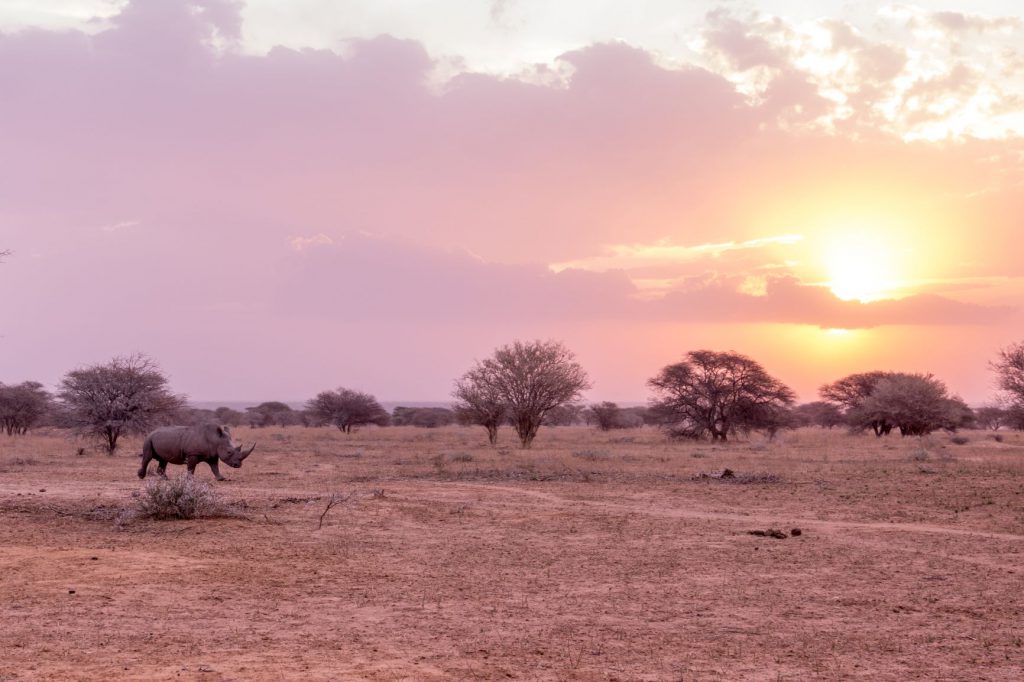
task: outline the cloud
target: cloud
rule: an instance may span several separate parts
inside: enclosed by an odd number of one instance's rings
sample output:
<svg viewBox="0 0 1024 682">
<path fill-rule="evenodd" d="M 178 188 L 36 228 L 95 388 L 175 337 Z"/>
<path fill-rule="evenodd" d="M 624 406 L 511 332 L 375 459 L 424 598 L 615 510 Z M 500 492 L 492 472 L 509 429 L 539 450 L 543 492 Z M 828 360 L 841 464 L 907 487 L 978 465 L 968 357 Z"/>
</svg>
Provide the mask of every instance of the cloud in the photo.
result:
<svg viewBox="0 0 1024 682">
<path fill-rule="evenodd" d="M 670 291 L 644 296 L 624 270 L 613 269 L 602 273 L 567 266 L 556 272 L 536 266 L 512 266 L 487 262 L 462 251 L 443 251 L 359 233 L 335 240 L 319 240 L 317 247 L 286 257 L 275 280 L 276 305 L 289 315 L 366 320 L 400 319 L 460 323 L 505 319 L 556 320 L 571 324 L 603 320 L 686 323 L 785 323 L 814 325 L 824 328 L 869 328 L 881 326 L 986 325 L 1004 321 L 1013 311 L 1005 307 L 968 304 L 931 294 L 865 304 L 840 300 L 825 287 L 803 284 L 795 276 L 764 271 L 757 275 L 702 273 L 672 280 Z M 792 235 L 753 243 L 696 247 L 697 254 L 707 257 L 772 244 L 795 243 Z M 643 248 L 636 255 L 646 264 L 650 257 Z M 401 280 L 391 275 L 401 271 Z"/>
<path fill-rule="evenodd" d="M 718 54 L 729 62 L 731 66 L 739 71 L 747 71 L 756 67 L 765 67 L 783 70 L 790 65 L 791 56 L 786 46 L 787 35 L 781 22 L 768 20 L 764 21 L 755 13 L 746 20 L 737 19 L 728 9 L 720 8 L 707 13 L 707 27 L 703 32 L 703 38 L 708 49 Z"/>
<path fill-rule="evenodd" d="M 107 224 L 100 227 L 100 230 L 107 233 L 112 233 L 133 228 L 141 224 L 141 222 L 137 220 L 128 220 Z"/>
<path fill-rule="evenodd" d="M 771 276 L 765 278 L 764 287 L 754 294 L 743 293 L 745 282 L 730 278 L 715 278 L 699 287 L 672 292 L 655 304 L 664 316 L 706 322 L 737 323 L 764 322 L 814 325 L 823 328 L 861 329 L 895 325 L 906 326 L 936 326 L 989 325 L 1005 321 L 1016 313 L 1013 309 L 1002 306 L 986 306 L 959 302 L 933 294 L 914 295 L 900 300 L 886 300 L 867 303 L 840 300 L 825 287 L 805 285 L 792 276 Z"/>
<path fill-rule="evenodd" d="M 489 14 L 492 23 L 496 25 L 502 26 L 506 25 L 509 14 L 516 4 L 516 0 L 490 0 Z"/>
<path fill-rule="evenodd" d="M 570 269 L 555 274 L 542 266 L 489 263 L 465 251 L 432 248 L 366 234 L 350 234 L 338 239 L 318 240 L 316 247 L 294 253 L 281 261 L 275 277 L 274 300 L 282 314 L 317 318 L 341 315 L 347 319 L 370 320 L 401 319 L 406 321 L 461 322 L 506 319 L 559 319 L 586 320 L 628 316 L 628 305 L 636 287 L 621 273 L 595 273 Z"/>
<path fill-rule="evenodd" d="M 1024 125 L 1024 111 L 1018 103 L 1024 92 L 1024 78 L 1013 74 L 1022 54 L 1017 35 L 1023 25 L 1019 17 L 987 17 L 951 12 L 929 12 L 911 5 L 883 7 L 874 26 L 863 30 L 841 20 L 829 18 L 801 21 L 754 12 L 742 16 L 722 7 L 710 13 L 700 41 L 695 45 L 715 71 L 725 76 L 779 124 L 789 129 L 813 128 L 862 135 L 884 130 L 908 139 L 927 139 L 1016 136 Z M 935 97 L 922 97 L 922 89 L 935 93 Z"/>
<path fill-rule="evenodd" d="M 786 234 L 748 240 L 741 242 L 732 241 L 691 246 L 674 245 L 667 240 L 662 240 L 653 244 L 615 244 L 604 247 L 604 254 L 600 256 L 554 264 L 549 267 L 557 272 L 570 268 L 596 271 L 645 269 L 658 266 L 687 264 L 700 259 L 717 258 L 729 252 L 763 249 L 767 247 L 793 245 L 803 240 L 803 235 Z"/>
<path fill-rule="evenodd" d="M 290 244 L 291 248 L 295 251 L 300 252 L 309 248 L 319 246 L 330 245 L 334 244 L 333 238 L 323 233 L 319 233 L 310 237 L 303 237 L 301 236 L 291 239 Z"/>
<path fill-rule="evenodd" d="M 989 17 L 952 11 L 939 11 L 931 14 L 930 19 L 937 26 L 950 33 L 956 34 L 966 32 L 984 33 L 989 31 L 1006 32 L 1018 31 L 1024 28 L 1024 23 L 1019 17 Z"/>
</svg>

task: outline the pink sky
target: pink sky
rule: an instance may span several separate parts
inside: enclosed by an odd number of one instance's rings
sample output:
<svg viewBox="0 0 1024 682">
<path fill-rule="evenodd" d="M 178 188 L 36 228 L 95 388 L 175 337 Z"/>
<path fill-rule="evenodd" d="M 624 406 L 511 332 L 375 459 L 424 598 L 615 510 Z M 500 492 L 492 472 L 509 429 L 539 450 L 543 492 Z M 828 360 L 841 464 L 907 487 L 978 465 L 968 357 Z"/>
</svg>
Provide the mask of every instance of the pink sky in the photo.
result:
<svg viewBox="0 0 1024 682">
<path fill-rule="evenodd" d="M 498 345 L 516 338 L 559 338 L 573 348 L 593 376 L 593 399 L 645 400 L 645 379 L 692 348 L 732 349 L 751 355 L 809 400 L 820 384 L 855 370 L 932 371 L 973 403 L 992 394 L 986 364 L 999 347 L 1024 338 L 1020 300 L 1024 287 L 1024 127 L 1019 87 L 1024 71 L 1024 31 L 1019 17 L 924 10 L 878 11 L 893 31 L 884 37 L 831 16 L 793 18 L 761 12 L 709 11 L 687 39 L 687 57 L 619 42 L 571 45 L 553 60 L 506 73 L 451 68 L 456 61 L 408 38 L 354 38 L 333 49 L 247 48 L 239 2 L 132 1 L 89 30 L 25 28 L 0 33 L 0 248 L 13 250 L 0 269 L 5 314 L 0 325 L 0 382 L 37 379 L 53 386 L 67 369 L 141 350 L 161 362 L 176 389 L 197 400 L 304 399 L 325 388 L 348 385 L 388 399 L 444 400 L 455 377 Z M 897 31 L 930 45 L 939 34 L 952 47 L 927 59 Z"/>
</svg>

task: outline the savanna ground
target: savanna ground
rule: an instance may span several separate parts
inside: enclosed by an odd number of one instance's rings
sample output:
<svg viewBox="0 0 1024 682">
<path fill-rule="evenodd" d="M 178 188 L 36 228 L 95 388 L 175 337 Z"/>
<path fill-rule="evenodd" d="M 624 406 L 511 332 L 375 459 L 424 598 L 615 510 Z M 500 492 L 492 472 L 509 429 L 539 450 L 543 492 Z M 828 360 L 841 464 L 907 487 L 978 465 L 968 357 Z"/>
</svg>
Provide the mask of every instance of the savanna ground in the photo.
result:
<svg viewBox="0 0 1024 682">
<path fill-rule="evenodd" d="M 1001 443 L 978 431 L 962 446 L 939 434 L 925 439 L 885 439 L 811 430 L 720 446 L 668 442 L 655 430 L 603 433 L 580 427 L 543 429 L 532 452 L 513 449 L 508 430 L 499 449 L 486 448 L 483 429 L 365 429 L 348 437 L 334 430 L 296 428 L 237 432 L 241 441 L 259 440 L 255 454 L 216 488 L 235 506 L 235 516 L 184 521 L 115 520 L 139 488 L 135 440 L 115 456 L 76 453 L 78 444 L 58 434 L 0 439 L 0 680 L 64 679 L 663 680 L 726 679 L 1020 680 L 1024 674 L 1024 434 L 1007 434 Z M 802 535 L 774 540 L 747 531 L 800 527 Z M 327 513 L 316 529 L 331 492 L 349 496 Z M 726 468 L 740 479 L 697 478 Z M 769 474 L 745 483 L 742 474 Z M 196 475 L 213 480 L 204 464 Z"/>
</svg>

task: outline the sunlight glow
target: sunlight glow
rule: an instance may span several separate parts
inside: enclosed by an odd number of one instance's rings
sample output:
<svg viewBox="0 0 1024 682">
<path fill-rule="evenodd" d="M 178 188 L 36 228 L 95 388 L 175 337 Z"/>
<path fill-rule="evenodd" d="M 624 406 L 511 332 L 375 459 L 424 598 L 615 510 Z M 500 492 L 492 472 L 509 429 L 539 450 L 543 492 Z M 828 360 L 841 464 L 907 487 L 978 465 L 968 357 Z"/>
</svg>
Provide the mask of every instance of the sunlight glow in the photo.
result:
<svg viewBox="0 0 1024 682">
<path fill-rule="evenodd" d="M 837 237 L 830 240 L 824 256 L 825 267 L 828 277 L 827 285 L 838 298 L 848 301 L 855 300 L 865 303 L 893 297 L 897 288 L 893 260 L 883 241 L 869 239 L 862 233 Z"/>
</svg>

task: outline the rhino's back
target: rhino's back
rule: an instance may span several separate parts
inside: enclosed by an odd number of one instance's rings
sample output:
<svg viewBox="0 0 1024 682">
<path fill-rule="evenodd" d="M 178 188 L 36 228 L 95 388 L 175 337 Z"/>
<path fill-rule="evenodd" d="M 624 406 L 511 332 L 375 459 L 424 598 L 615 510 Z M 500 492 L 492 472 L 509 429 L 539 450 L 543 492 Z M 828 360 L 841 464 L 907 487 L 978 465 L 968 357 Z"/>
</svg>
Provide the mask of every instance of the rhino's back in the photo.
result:
<svg viewBox="0 0 1024 682">
<path fill-rule="evenodd" d="M 193 427 L 183 426 L 169 426 L 159 428 L 153 431 L 149 436 L 152 446 L 159 455 L 166 457 L 173 457 L 177 455 L 204 455 L 206 449 L 201 437 Z"/>
</svg>

